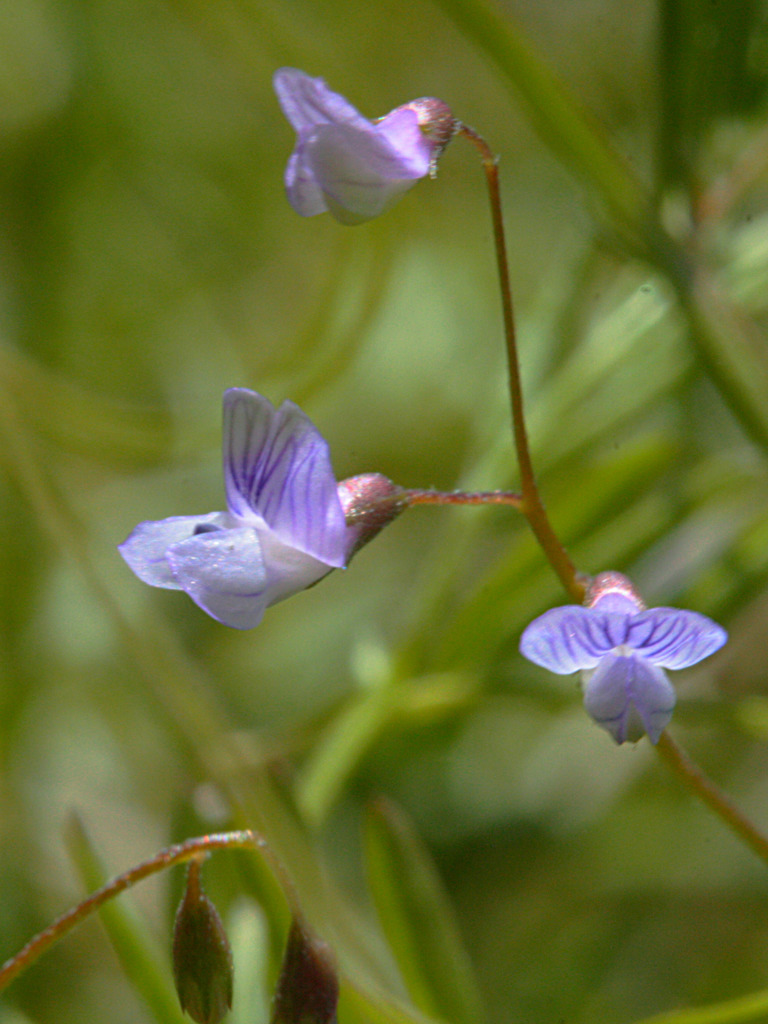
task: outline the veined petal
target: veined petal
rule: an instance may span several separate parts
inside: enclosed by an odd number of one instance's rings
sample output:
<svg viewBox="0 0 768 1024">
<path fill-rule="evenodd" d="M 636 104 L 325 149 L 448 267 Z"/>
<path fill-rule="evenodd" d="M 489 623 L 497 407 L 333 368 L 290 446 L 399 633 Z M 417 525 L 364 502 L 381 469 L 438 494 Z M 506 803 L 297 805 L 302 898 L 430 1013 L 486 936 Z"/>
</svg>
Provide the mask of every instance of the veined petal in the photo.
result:
<svg viewBox="0 0 768 1024">
<path fill-rule="evenodd" d="M 274 74 L 273 85 L 282 109 L 290 123 L 299 134 L 322 124 L 346 124 L 362 130 L 371 129 L 371 122 L 366 119 L 342 96 L 329 89 L 322 78 L 314 78 L 297 69 L 289 68 L 281 68 Z"/>
<path fill-rule="evenodd" d="M 174 576 L 167 558 L 168 548 L 193 536 L 198 528 L 231 526 L 229 516 L 221 511 L 203 515 L 171 517 L 160 521 L 149 521 L 139 524 L 118 548 L 123 558 L 139 579 L 151 585 L 169 589 L 182 589 Z"/>
<path fill-rule="evenodd" d="M 342 222 L 357 223 L 374 217 L 387 208 L 394 200 L 428 172 L 429 164 L 428 159 L 423 170 L 415 170 L 415 161 L 408 155 L 402 156 L 388 144 L 387 140 L 373 131 L 362 133 L 347 126 L 328 126 L 319 127 L 306 144 L 305 158 L 317 183 L 325 194 L 330 211 Z"/>
<path fill-rule="evenodd" d="M 266 398 L 252 391 L 234 388 L 224 394 L 223 458 L 227 501 L 231 513 L 245 521 L 264 522 L 280 541 L 332 567 L 345 565 L 348 543 L 347 529 L 330 461 L 328 446 L 308 417 L 292 402 L 286 401 L 277 411 Z"/>
<path fill-rule="evenodd" d="M 245 527 L 201 533 L 181 541 L 168 549 L 167 558 L 177 584 L 205 611 L 220 622 L 233 628 L 248 629 L 258 625 L 268 604 L 268 576 L 256 527 Z"/>
<path fill-rule="evenodd" d="M 600 615 L 590 609 L 574 605 L 551 609 L 533 621 L 523 632 L 520 643 L 520 651 L 529 660 L 558 674 L 568 674 L 575 671 L 594 668 L 605 654 L 623 641 L 617 638 L 622 632 L 618 627 L 624 622 L 624 616 Z M 617 624 L 612 621 L 617 618 L 621 620 Z"/>
<path fill-rule="evenodd" d="M 675 693 L 663 669 L 634 654 L 629 656 L 607 655 L 584 682 L 584 706 L 592 718 L 610 733 L 617 743 L 638 740 L 645 732 L 654 745 L 670 720 L 676 701 Z"/>
<path fill-rule="evenodd" d="M 647 610 L 633 617 L 629 625 L 627 644 L 648 660 L 664 668 L 681 669 L 694 665 L 716 651 L 726 643 L 728 636 L 725 630 L 709 618 L 696 612 L 662 607 Z"/>
</svg>

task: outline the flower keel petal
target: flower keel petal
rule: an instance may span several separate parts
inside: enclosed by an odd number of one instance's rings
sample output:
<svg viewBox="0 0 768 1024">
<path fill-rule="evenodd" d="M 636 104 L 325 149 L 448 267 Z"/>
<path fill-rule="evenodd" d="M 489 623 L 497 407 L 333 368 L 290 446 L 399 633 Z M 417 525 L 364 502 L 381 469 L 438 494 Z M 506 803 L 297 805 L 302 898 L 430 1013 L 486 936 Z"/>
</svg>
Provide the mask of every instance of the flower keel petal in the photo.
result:
<svg viewBox="0 0 768 1024">
<path fill-rule="evenodd" d="M 676 695 L 663 669 L 646 661 L 640 656 L 607 655 L 584 681 L 584 707 L 597 723 L 607 730 L 618 744 L 628 741 L 634 742 L 646 733 L 655 744 L 671 718 L 676 701 Z"/>
<path fill-rule="evenodd" d="M 328 211 L 328 206 L 322 191 L 315 179 L 311 168 L 307 162 L 305 145 L 298 145 L 289 159 L 285 173 L 284 180 L 287 196 L 290 204 L 299 215 L 307 217 L 317 215 Z"/>
<path fill-rule="evenodd" d="M 174 545 L 168 550 L 167 557 L 177 584 L 207 613 L 224 624 L 234 628 L 245 629 L 252 628 L 260 622 L 268 602 L 268 576 L 257 531 L 249 526 L 240 528 L 201 533 Z"/>
<path fill-rule="evenodd" d="M 199 527 L 222 527 L 229 524 L 227 513 L 215 512 L 197 516 L 184 516 L 172 517 L 159 521 L 149 521 L 139 524 L 118 548 L 123 558 L 138 578 L 150 585 L 170 589 L 182 589 L 173 574 L 167 555 L 168 550 L 171 546 L 191 537 Z"/>
</svg>

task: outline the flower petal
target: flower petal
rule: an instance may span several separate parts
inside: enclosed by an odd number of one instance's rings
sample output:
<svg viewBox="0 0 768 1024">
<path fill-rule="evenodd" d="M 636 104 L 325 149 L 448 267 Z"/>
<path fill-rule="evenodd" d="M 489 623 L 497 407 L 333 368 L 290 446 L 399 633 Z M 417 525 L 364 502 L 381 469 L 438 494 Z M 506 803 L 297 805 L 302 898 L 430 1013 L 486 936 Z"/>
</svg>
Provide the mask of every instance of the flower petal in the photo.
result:
<svg viewBox="0 0 768 1024">
<path fill-rule="evenodd" d="M 423 177 L 429 173 L 435 146 L 420 125 L 418 114 L 413 108 L 406 105 L 397 108 L 374 124 L 377 136 L 385 139 L 390 148 L 398 154 L 401 167 L 409 171 L 410 176 Z"/>
<path fill-rule="evenodd" d="M 630 624 L 626 643 L 648 660 L 660 666 L 671 669 L 682 669 L 695 664 L 707 657 L 725 644 L 728 638 L 727 632 L 715 622 L 703 615 L 690 611 L 664 607 L 650 609 L 633 617 Z"/>
<path fill-rule="evenodd" d="M 151 585 L 169 589 L 182 589 L 173 574 L 167 558 L 168 549 L 173 545 L 193 536 L 198 527 L 220 527 L 231 525 L 227 513 L 216 512 L 203 515 L 171 517 L 160 521 L 149 521 L 139 524 L 118 548 L 123 558 L 139 579 Z"/>
<path fill-rule="evenodd" d="M 330 212 L 343 223 L 358 223 L 377 216 L 429 171 L 429 160 L 425 161 L 423 170 L 411 154 L 402 155 L 392 148 L 384 137 L 371 130 L 365 133 L 346 126 L 329 126 L 321 126 L 306 143 L 305 158 L 316 182 L 325 195 Z"/>
<path fill-rule="evenodd" d="M 167 558 L 177 584 L 207 613 L 224 624 L 233 628 L 248 629 L 258 625 L 268 604 L 268 574 L 265 566 L 257 530 L 251 526 L 200 533 L 176 544 L 168 549 Z"/>
<path fill-rule="evenodd" d="M 625 616 L 601 615 L 581 606 L 575 605 L 551 609 L 533 621 L 523 632 L 520 643 L 520 651 L 529 660 L 558 674 L 568 674 L 575 671 L 594 668 L 606 653 L 623 642 Z"/>
<path fill-rule="evenodd" d="M 306 145 L 299 143 L 289 159 L 286 169 L 284 179 L 286 193 L 290 204 L 296 213 L 304 217 L 314 216 L 328 211 L 328 206 L 322 190 L 317 183 L 313 172 L 306 159 Z"/>
<path fill-rule="evenodd" d="M 610 733 L 617 743 L 638 740 L 645 732 L 654 745 L 670 720 L 676 701 L 676 695 L 663 669 L 639 656 L 607 655 L 584 683 L 584 706 L 592 718 Z"/>
<path fill-rule="evenodd" d="M 347 530 L 330 461 L 328 446 L 308 417 L 293 403 L 286 401 L 277 411 L 266 398 L 252 391 L 234 388 L 224 393 L 223 457 L 227 501 L 231 513 L 246 522 L 265 523 L 280 541 L 332 567 L 345 565 L 349 545 L 354 539 Z"/>
<path fill-rule="evenodd" d="M 372 123 L 365 118 L 342 96 L 329 89 L 322 78 L 314 78 L 299 70 L 285 67 L 278 70 L 273 77 L 273 85 L 283 112 L 298 134 L 308 131 L 322 124 L 346 124 L 362 130 L 372 130 Z"/>
</svg>

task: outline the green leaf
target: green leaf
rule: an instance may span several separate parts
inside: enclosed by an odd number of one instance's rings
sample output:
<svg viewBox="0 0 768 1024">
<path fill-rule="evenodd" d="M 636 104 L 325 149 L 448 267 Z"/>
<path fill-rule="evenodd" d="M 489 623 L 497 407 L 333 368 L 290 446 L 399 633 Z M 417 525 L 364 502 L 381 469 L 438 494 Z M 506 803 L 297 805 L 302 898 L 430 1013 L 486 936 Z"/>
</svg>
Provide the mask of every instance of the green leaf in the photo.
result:
<svg viewBox="0 0 768 1024">
<path fill-rule="evenodd" d="M 381 923 L 410 995 L 419 1010 L 455 1024 L 476 1024 L 485 1017 L 470 961 L 460 937 L 456 921 L 441 880 L 426 848 L 403 813 L 387 801 L 379 800 L 370 808 L 366 822 L 365 841 L 370 886 Z"/>
<path fill-rule="evenodd" d="M 768 1014 L 768 990 L 763 990 L 739 998 L 706 1006 L 664 1013 L 647 1019 L 638 1024 L 739 1024 L 750 1021 L 765 1021 Z"/>
<path fill-rule="evenodd" d="M 103 905 L 99 914 L 127 977 L 145 1001 L 159 1024 L 189 1024 L 182 1012 L 173 986 L 168 955 L 161 952 L 143 924 L 124 902 L 114 900 Z M 95 890 L 105 883 L 106 877 L 96 852 L 80 820 L 74 816 L 69 823 L 68 846 L 71 858 L 87 890 Z"/>
</svg>

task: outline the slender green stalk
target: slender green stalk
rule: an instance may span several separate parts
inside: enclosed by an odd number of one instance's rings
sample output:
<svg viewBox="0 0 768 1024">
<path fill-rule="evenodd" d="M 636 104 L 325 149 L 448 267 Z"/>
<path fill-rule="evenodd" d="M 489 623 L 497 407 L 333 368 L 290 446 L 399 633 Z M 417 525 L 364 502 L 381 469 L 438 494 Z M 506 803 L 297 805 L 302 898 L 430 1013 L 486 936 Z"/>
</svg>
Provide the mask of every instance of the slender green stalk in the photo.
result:
<svg viewBox="0 0 768 1024">
<path fill-rule="evenodd" d="M 268 859 L 289 901 L 295 903 L 293 887 L 284 869 L 263 837 L 251 829 L 233 832 L 214 834 L 193 838 L 165 849 L 146 861 L 117 876 L 74 907 L 63 914 L 50 925 L 31 939 L 19 952 L 7 960 L 0 968 L 0 992 L 4 990 L 16 977 L 32 965 L 38 958 L 82 921 L 99 909 L 105 903 L 144 879 L 173 866 L 204 856 L 217 849 L 246 848 L 257 851 Z"/>
<path fill-rule="evenodd" d="M 457 132 L 470 141 L 480 152 L 486 177 L 492 215 L 497 266 L 500 286 L 507 355 L 509 383 L 514 440 L 521 479 L 522 493 L 521 510 L 526 517 L 549 562 L 570 596 L 580 603 L 584 600 L 585 581 L 577 572 L 566 551 L 551 526 L 536 483 L 526 430 L 511 286 L 510 281 L 500 192 L 497 160 L 487 143 L 477 132 L 465 125 L 461 125 Z"/>
</svg>

